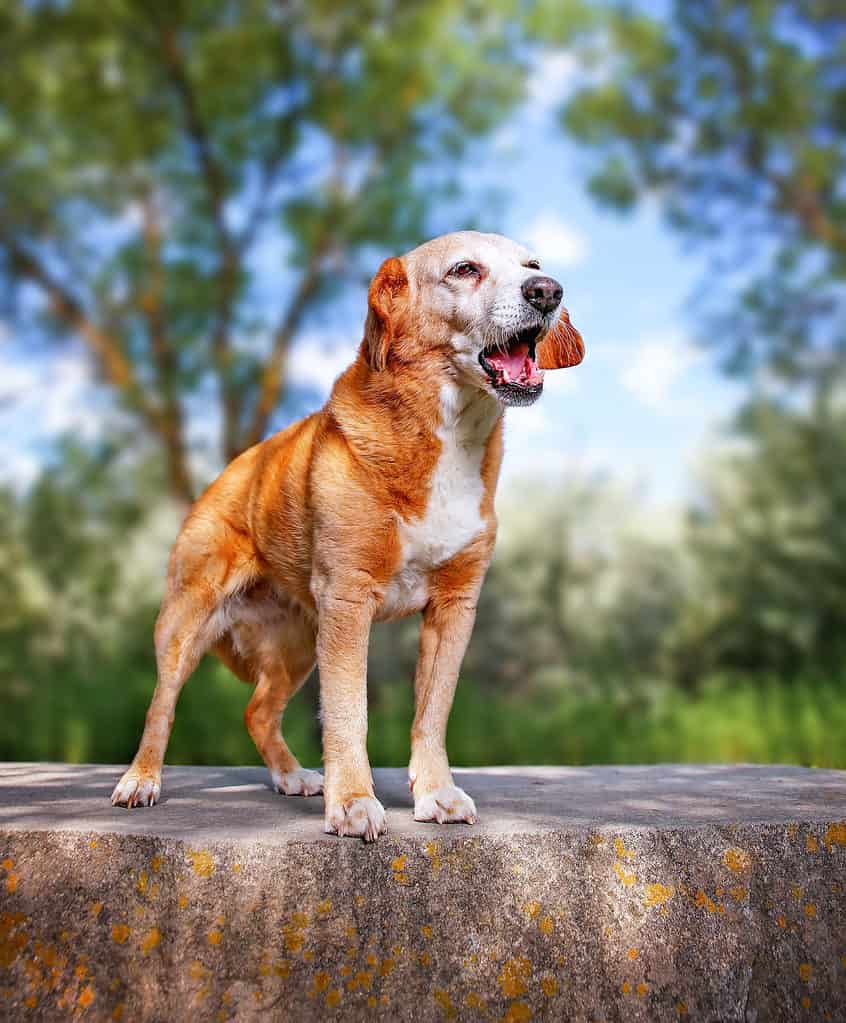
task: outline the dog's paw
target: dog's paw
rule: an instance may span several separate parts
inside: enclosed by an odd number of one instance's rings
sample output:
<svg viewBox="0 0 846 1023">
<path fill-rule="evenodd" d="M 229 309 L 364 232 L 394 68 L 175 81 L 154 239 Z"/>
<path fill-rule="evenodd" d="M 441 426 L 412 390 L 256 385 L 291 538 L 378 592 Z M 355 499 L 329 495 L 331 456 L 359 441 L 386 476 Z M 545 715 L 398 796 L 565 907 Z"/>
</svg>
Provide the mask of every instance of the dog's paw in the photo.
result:
<svg viewBox="0 0 846 1023">
<path fill-rule="evenodd" d="M 375 841 L 377 837 L 387 831 L 386 815 L 383 806 L 375 797 L 357 797 L 345 805 L 326 806 L 324 832 L 341 836 L 360 837 L 366 842 Z"/>
<path fill-rule="evenodd" d="M 462 822 L 473 824 L 476 820 L 476 809 L 473 799 L 462 789 L 453 785 L 445 785 L 438 789 L 421 795 L 415 799 L 414 819 L 421 822 L 434 821 L 438 823 Z"/>
<path fill-rule="evenodd" d="M 271 772 L 272 783 L 276 792 L 290 796 L 312 796 L 321 794 L 323 790 L 323 775 L 316 771 L 303 768 L 283 773 L 275 771 Z"/>
<path fill-rule="evenodd" d="M 160 774 L 148 772 L 132 765 L 125 773 L 114 789 L 111 799 L 112 806 L 124 806 L 129 809 L 139 806 L 153 806 L 158 800 L 161 789 Z"/>
</svg>

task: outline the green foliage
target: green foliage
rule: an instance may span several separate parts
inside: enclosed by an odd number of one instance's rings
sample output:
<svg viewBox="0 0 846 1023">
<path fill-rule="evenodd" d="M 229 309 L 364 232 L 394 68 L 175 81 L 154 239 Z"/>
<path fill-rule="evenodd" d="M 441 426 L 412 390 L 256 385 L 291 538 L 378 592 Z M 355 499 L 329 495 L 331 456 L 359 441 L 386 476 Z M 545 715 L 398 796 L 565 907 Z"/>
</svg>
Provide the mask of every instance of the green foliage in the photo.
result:
<svg viewBox="0 0 846 1023">
<path fill-rule="evenodd" d="M 689 539 L 700 572 L 695 600 L 689 601 L 679 632 L 679 674 L 696 677 L 715 667 L 771 672 L 787 679 L 812 671 L 828 676 L 838 673 L 846 651 L 846 444 L 846 416 L 840 395 L 839 412 L 795 413 L 764 403 L 751 406 L 744 415 L 745 444 L 714 458 L 701 504 L 692 512 Z"/>
<path fill-rule="evenodd" d="M 846 310 L 843 287 L 846 276 L 846 144 L 846 83 L 843 76 L 846 32 L 841 3 L 790 0 L 675 0 L 666 19 L 652 18 L 630 3 L 610 3 L 593 43 L 600 71 L 562 109 L 562 123 L 570 134 L 592 148 L 597 158 L 589 189 L 600 201 L 624 210 L 646 193 L 659 201 L 675 229 L 707 243 L 716 258 L 715 271 L 705 283 L 701 301 L 708 319 L 703 339 L 718 352 L 727 370 L 750 375 L 762 367 L 791 389 L 804 382 L 813 390 L 830 386 L 832 376 L 842 376 L 846 352 Z"/>
<path fill-rule="evenodd" d="M 846 691 L 842 684 L 846 494 L 838 481 L 846 478 L 843 416 L 827 424 L 763 407 L 756 412 L 757 446 L 728 452 L 715 459 L 706 496 L 685 527 L 644 516 L 626 494 L 606 485 L 572 482 L 555 487 L 531 484 L 532 498 L 501 502 L 501 541 L 487 582 L 450 723 L 449 746 L 456 763 L 572 763 L 680 760 L 758 760 L 845 766 L 840 740 L 846 719 Z M 126 462 L 113 450 L 86 453 L 69 448 L 27 496 L 0 496 L 0 758 L 128 761 L 133 755 L 155 679 L 152 632 L 167 551 L 178 524 L 176 510 L 131 496 L 152 491 L 147 464 Z M 168 755 L 170 763 L 260 763 L 241 719 L 251 690 L 215 661 L 207 658 L 183 691 Z M 370 750 L 375 764 L 400 764 L 407 760 L 418 624 L 417 618 L 374 629 L 370 660 Z M 305 763 L 320 761 L 316 679 L 311 680 L 286 712 L 285 735 Z"/>
</svg>

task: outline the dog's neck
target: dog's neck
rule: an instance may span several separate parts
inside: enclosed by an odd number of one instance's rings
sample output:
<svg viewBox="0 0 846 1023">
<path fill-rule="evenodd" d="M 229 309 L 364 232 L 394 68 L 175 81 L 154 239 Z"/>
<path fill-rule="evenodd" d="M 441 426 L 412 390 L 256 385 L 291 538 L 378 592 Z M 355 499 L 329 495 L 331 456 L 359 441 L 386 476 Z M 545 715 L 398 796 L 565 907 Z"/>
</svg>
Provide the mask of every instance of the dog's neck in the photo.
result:
<svg viewBox="0 0 846 1023">
<path fill-rule="evenodd" d="M 442 384 L 440 392 L 440 422 L 438 431 L 441 435 L 449 433 L 454 435 L 457 442 L 466 447 L 485 446 L 492 430 L 503 414 L 503 408 L 494 396 L 488 394 L 472 384 L 463 383 L 459 380 L 449 380 Z"/>
</svg>

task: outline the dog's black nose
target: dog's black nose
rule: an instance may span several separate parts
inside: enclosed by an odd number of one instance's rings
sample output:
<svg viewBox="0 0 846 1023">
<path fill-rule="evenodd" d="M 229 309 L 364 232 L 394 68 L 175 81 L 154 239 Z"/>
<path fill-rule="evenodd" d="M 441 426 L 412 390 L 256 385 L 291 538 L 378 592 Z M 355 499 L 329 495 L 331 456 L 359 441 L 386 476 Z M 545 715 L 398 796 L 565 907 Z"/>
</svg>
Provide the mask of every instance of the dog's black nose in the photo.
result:
<svg viewBox="0 0 846 1023">
<path fill-rule="evenodd" d="M 533 276 L 524 281 L 521 288 L 524 298 L 534 307 L 544 314 L 551 312 L 559 305 L 563 295 L 563 288 L 556 280 L 547 276 Z"/>
</svg>

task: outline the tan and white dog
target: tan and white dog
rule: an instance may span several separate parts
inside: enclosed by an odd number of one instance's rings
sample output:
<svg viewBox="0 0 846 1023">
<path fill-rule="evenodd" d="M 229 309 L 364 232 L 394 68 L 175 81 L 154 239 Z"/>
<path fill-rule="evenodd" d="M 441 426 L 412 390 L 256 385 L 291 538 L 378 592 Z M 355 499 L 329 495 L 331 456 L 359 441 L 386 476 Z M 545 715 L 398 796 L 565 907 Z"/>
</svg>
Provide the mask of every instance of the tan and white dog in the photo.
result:
<svg viewBox="0 0 846 1023">
<path fill-rule="evenodd" d="M 255 690 L 245 712 L 246 725 L 281 794 L 325 796 L 325 831 L 373 840 L 386 829 L 385 811 L 375 795 L 366 747 L 367 719 L 366 676 L 370 623 L 423 612 L 409 771 L 416 821 L 475 821 L 473 799 L 453 783 L 445 746 L 447 720 L 496 533 L 494 495 L 502 453 L 502 422 L 505 405 L 531 405 L 543 391 L 543 370 L 576 365 L 583 357 L 583 344 L 561 304 L 562 290 L 529 250 L 501 236 L 462 231 L 432 240 L 400 258 L 387 259 L 371 283 L 365 335 L 355 362 L 339 377 L 324 408 L 245 452 L 200 497 L 187 517 L 171 555 L 166 592 L 155 630 L 158 678 L 136 759 L 113 790 L 112 803 L 126 806 L 151 805 L 159 798 L 162 766 L 179 692 L 205 652 L 212 652 Z M 282 737 L 279 724 L 286 705 L 316 664 L 319 668 L 325 776 L 302 768 Z"/>
</svg>

